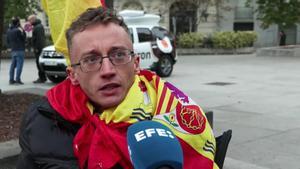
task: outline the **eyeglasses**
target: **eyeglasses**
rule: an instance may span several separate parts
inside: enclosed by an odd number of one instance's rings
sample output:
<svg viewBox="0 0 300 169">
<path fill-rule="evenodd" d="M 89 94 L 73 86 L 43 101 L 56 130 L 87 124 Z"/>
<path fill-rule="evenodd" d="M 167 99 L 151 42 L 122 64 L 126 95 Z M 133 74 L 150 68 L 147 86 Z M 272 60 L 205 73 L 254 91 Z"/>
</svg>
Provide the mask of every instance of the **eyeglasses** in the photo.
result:
<svg viewBox="0 0 300 169">
<path fill-rule="evenodd" d="M 123 65 L 129 63 L 134 56 L 134 52 L 128 49 L 119 49 L 111 51 L 107 56 L 102 56 L 91 54 L 93 55 L 80 59 L 78 63 L 72 64 L 71 63 L 71 67 L 73 67 L 80 66 L 81 70 L 86 73 L 89 72 L 96 71 L 100 69 L 104 58 L 108 58 L 110 61 L 114 66 Z"/>
</svg>

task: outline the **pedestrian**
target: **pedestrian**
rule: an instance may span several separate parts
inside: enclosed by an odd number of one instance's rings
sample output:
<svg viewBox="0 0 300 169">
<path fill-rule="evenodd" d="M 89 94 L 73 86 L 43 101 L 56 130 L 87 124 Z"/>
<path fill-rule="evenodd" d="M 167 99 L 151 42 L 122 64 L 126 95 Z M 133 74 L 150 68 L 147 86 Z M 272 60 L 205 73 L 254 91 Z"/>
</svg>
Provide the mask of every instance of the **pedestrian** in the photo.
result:
<svg viewBox="0 0 300 169">
<path fill-rule="evenodd" d="M 133 52 L 133 46 L 128 28 L 122 19 L 112 10 L 100 7 L 89 9 L 79 16 L 71 25 L 66 34 L 67 44 L 70 57 L 70 64 L 67 69 L 68 78 L 48 91 L 45 98 L 34 104 L 24 116 L 21 127 L 19 143 L 22 149 L 16 169 L 27 168 L 35 168 L 39 166 L 45 169 L 64 168 L 83 169 L 133 169 L 127 143 L 127 130 L 129 126 L 140 121 L 153 120 L 163 124 L 170 128 L 180 140 L 183 151 L 185 169 L 193 169 L 197 168 L 208 169 L 218 169 L 214 159 L 216 144 L 212 130 L 202 109 L 189 97 L 170 83 L 163 80 L 151 71 L 145 70 L 140 70 L 140 57 Z M 151 154 L 156 157 L 160 154 Z"/>
<path fill-rule="evenodd" d="M 280 38 L 280 42 L 279 45 L 281 46 L 285 46 L 286 44 L 286 35 L 284 31 L 282 30 L 280 30 L 279 34 Z"/>
<path fill-rule="evenodd" d="M 47 79 L 45 73 L 39 64 L 39 57 L 42 51 L 42 50 L 45 46 L 45 31 L 43 25 L 41 24 L 41 20 L 36 17 L 36 15 L 31 15 L 28 17 L 28 21 L 33 25 L 32 36 L 32 42 L 31 44 L 33 45 L 35 57 L 37 69 L 38 69 L 38 79 L 32 82 L 35 83 L 42 83 L 46 82 Z"/>
<path fill-rule="evenodd" d="M 11 50 L 11 63 L 9 73 L 9 84 L 24 84 L 21 80 L 21 76 L 24 62 L 26 34 L 23 28 L 21 27 L 20 20 L 18 17 L 14 17 L 11 22 L 11 25 L 7 32 L 7 43 L 9 47 Z"/>
</svg>

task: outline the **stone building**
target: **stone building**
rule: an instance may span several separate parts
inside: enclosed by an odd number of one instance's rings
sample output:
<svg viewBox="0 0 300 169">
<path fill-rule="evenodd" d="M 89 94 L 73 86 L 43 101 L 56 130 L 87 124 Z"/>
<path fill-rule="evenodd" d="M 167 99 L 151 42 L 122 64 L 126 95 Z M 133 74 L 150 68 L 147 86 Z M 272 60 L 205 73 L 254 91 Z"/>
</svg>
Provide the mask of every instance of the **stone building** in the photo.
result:
<svg viewBox="0 0 300 169">
<path fill-rule="evenodd" d="M 201 32 L 210 33 L 216 30 L 217 26 L 216 11 L 216 7 L 213 1 L 209 0 L 198 1 L 194 0 L 180 0 L 182 1 L 174 0 L 168 0 L 164 1 L 158 0 L 115 0 L 113 5 L 116 10 L 120 11 L 126 9 L 132 9 L 143 10 L 148 13 L 157 14 L 161 16 L 160 24 L 168 29 L 175 34 L 178 34 L 186 32 L 194 32 L 198 31 Z"/>
<path fill-rule="evenodd" d="M 274 46 L 278 45 L 279 34 L 278 25 L 273 25 L 266 29 L 260 28 L 261 22 L 256 19 L 256 13 L 254 12 L 256 8 L 255 0 L 250 1 L 250 6 L 245 5 L 246 0 L 167 0 L 163 1 L 159 0 L 114 0 L 112 6 L 119 11 L 126 9 L 134 9 L 143 10 L 148 13 L 158 14 L 162 17 L 160 24 L 168 29 L 175 34 L 178 34 L 186 32 L 196 32 L 211 33 L 215 31 L 238 31 L 251 30 L 257 32 L 258 36 L 258 40 L 254 45 L 258 47 L 267 46 Z M 297 25 L 287 29 L 285 31 L 287 35 L 287 44 L 296 44 L 300 43 L 300 27 Z"/>
<path fill-rule="evenodd" d="M 177 34 L 188 32 L 200 32 L 209 34 L 215 31 L 226 31 L 251 30 L 257 32 L 258 36 L 258 41 L 254 44 L 256 47 L 273 46 L 277 46 L 279 41 L 279 30 L 277 25 L 272 25 L 267 29 L 260 28 L 261 22 L 256 19 L 256 13 L 254 12 L 256 8 L 255 0 L 250 0 L 250 6 L 245 6 L 246 0 L 163 0 L 105 0 L 107 5 L 119 11 L 126 9 L 132 9 L 143 10 L 148 13 L 157 14 L 161 16 L 160 24 L 175 34 Z M 297 23 L 296 25 L 285 30 L 287 37 L 286 44 L 300 44 L 300 27 Z M 48 27 L 47 18 L 44 13 L 38 13 L 38 15 L 46 29 L 47 33 L 50 33 Z"/>
</svg>

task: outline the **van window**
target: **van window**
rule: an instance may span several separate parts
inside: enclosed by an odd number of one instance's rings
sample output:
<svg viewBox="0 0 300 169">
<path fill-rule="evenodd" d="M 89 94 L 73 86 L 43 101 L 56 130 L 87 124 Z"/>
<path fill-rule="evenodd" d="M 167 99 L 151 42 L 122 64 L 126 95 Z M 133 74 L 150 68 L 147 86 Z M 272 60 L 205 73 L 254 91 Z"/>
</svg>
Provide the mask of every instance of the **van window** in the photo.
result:
<svg viewBox="0 0 300 169">
<path fill-rule="evenodd" d="M 133 30 L 134 29 L 130 28 L 128 29 L 130 34 L 131 40 L 133 43 L 134 41 L 133 34 Z"/>
<path fill-rule="evenodd" d="M 137 30 L 139 42 L 147 42 L 152 41 L 152 35 L 151 31 L 147 28 L 137 28 Z"/>
</svg>

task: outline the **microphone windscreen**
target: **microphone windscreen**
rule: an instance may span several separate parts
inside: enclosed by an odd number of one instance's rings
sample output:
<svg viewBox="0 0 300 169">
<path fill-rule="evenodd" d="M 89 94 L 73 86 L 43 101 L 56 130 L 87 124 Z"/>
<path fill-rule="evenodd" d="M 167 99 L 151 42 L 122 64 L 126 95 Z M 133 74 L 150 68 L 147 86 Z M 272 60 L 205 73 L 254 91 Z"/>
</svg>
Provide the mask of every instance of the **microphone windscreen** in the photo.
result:
<svg viewBox="0 0 300 169">
<path fill-rule="evenodd" d="M 128 128 L 127 135 L 127 139 L 129 152 L 131 160 L 135 169 L 156 169 L 164 167 L 172 169 L 183 169 L 183 155 L 180 143 L 176 137 L 169 128 L 158 122 L 152 121 L 141 121 L 143 122 L 138 122 L 132 125 Z"/>
</svg>

